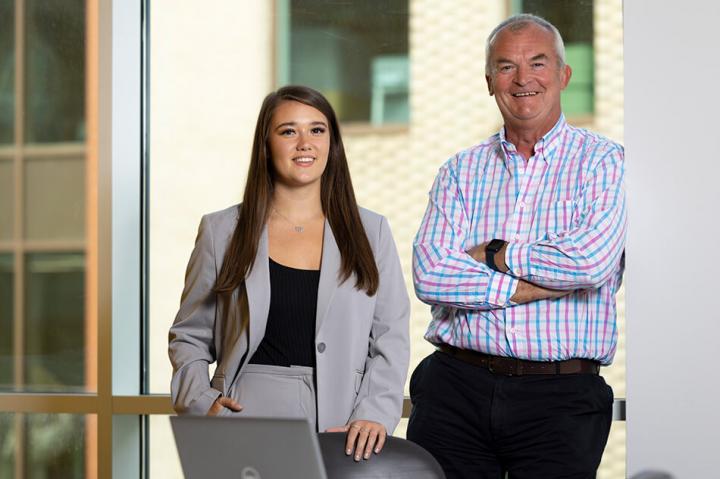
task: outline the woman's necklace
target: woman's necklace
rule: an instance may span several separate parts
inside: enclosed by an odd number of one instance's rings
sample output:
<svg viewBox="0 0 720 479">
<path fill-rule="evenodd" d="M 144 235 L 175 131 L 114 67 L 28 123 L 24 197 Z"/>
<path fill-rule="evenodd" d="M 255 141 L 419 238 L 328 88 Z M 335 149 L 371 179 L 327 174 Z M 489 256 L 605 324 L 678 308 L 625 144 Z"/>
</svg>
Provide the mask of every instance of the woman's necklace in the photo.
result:
<svg viewBox="0 0 720 479">
<path fill-rule="evenodd" d="M 292 226 L 295 232 L 299 233 L 303 233 L 304 231 L 304 226 L 296 224 L 284 215 L 278 211 L 275 207 L 272 207 L 273 211 Z"/>
</svg>

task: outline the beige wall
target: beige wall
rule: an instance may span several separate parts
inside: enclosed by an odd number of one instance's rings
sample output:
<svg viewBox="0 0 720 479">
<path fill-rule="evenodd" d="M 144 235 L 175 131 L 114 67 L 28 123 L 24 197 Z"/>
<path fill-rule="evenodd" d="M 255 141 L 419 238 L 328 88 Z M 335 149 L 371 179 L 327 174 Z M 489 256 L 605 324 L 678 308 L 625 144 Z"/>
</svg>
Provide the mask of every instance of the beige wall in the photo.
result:
<svg viewBox="0 0 720 479">
<path fill-rule="evenodd" d="M 212 8 L 199 2 L 167 0 L 155 0 L 151 3 L 150 102 L 150 292 L 149 298 L 150 338 L 150 386 L 152 392 L 168 392 L 171 369 L 167 356 L 167 332 L 177 310 L 186 264 L 193 245 L 201 215 L 239 202 L 257 113 L 262 98 L 272 86 L 273 32 L 272 2 L 264 0 L 215 2 Z M 151 422 L 151 477 L 182 477 L 166 417 L 154 417 Z"/>
<path fill-rule="evenodd" d="M 171 0 L 154 0 L 151 11 L 150 112 L 150 324 L 153 341 L 151 360 L 151 391 L 168 392 L 171 371 L 166 352 L 167 330 L 176 312 L 183 283 L 184 269 L 192 247 L 201 215 L 237 203 L 241 196 L 256 117 L 262 99 L 272 85 L 272 17 L 271 2 L 260 0 L 249 2 L 226 1 L 216 8 L 200 7 L 197 2 L 178 2 Z"/>
<path fill-rule="evenodd" d="M 358 200 L 364 206 L 382 213 L 389 218 L 398 247 L 408 289 L 413 299 L 411 325 L 412 350 L 411 369 L 433 349 L 422 337 L 429 321 L 429 307 L 417 300 L 413 293 L 411 270 L 412 242 L 427 203 L 427 193 L 441 164 L 457 151 L 472 145 L 496 131 L 501 119 L 493 99 L 488 95 L 484 78 L 484 39 L 488 32 L 504 15 L 504 2 L 496 0 L 456 0 L 448 3 L 429 0 L 412 0 L 410 6 L 411 123 L 407 131 L 395 134 L 366 134 L 349 132 L 345 134 L 347 149 Z"/>
</svg>

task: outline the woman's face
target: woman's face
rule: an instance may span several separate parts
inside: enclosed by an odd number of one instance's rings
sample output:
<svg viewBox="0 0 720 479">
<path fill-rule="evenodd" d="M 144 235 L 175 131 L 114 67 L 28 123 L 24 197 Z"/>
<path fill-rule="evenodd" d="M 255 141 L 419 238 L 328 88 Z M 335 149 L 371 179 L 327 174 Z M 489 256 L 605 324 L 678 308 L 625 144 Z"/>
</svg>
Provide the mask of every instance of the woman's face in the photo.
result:
<svg viewBox="0 0 720 479">
<path fill-rule="evenodd" d="M 275 182 L 290 187 L 300 187 L 315 184 L 319 187 L 320 181 L 327 163 L 330 145 L 330 137 L 328 121 L 324 114 L 312 107 L 296 101 L 287 100 L 279 104 L 272 117 L 268 139 L 271 158 L 275 173 Z"/>
</svg>

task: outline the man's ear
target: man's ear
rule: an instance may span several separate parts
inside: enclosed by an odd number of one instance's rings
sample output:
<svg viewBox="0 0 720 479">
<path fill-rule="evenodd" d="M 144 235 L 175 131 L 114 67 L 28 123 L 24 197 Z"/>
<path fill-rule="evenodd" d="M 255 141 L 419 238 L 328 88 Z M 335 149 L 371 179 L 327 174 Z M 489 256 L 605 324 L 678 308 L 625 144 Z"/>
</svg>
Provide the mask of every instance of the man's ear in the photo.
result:
<svg viewBox="0 0 720 479">
<path fill-rule="evenodd" d="M 489 93 L 490 97 L 494 95 L 494 91 L 492 83 L 492 79 L 490 75 L 485 75 L 486 80 Z"/>
<path fill-rule="evenodd" d="M 561 90 L 564 90 L 567 86 L 568 85 L 572 75 L 572 70 L 570 66 L 568 65 L 564 65 L 561 70 Z"/>
</svg>

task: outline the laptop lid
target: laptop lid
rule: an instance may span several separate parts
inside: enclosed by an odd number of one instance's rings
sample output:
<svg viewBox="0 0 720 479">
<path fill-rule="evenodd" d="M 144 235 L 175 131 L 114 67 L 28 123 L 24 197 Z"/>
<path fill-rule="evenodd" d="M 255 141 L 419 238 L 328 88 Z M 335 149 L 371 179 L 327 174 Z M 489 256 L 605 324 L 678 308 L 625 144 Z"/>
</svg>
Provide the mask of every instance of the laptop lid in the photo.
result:
<svg viewBox="0 0 720 479">
<path fill-rule="evenodd" d="M 172 416 L 170 419 L 185 479 L 204 479 L 210 477 L 226 479 L 265 479 L 310 478 L 327 479 L 317 437 L 307 420 L 300 419 L 183 416 Z"/>
</svg>

